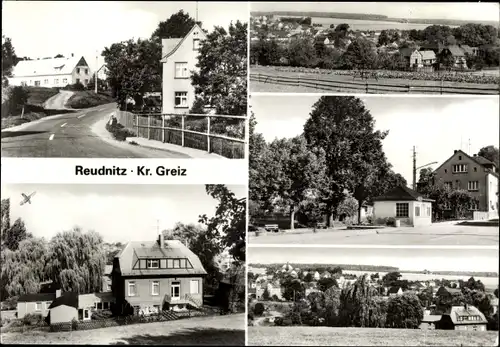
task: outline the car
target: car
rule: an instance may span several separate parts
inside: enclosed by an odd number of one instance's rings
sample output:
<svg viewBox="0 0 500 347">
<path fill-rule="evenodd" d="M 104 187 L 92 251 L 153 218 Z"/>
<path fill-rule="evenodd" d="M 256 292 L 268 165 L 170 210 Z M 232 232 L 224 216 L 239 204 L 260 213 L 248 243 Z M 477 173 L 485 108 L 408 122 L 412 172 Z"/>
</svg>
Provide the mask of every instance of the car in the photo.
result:
<svg viewBox="0 0 500 347">
<path fill-rule="evenodd" d="M 326 223 L 322 222 L 318 222 L 317 224 L 316 222 L 316 228 L 319 229 L 325 229 L 327 228 Z"/>
<path fill-rule="evenodd" d="M 269 231 L 279 232 L 279 228 L 278 224 L 266 224 L 264 228 L 265 228 L 266 231 L 271 232 Z"/>
</svg>

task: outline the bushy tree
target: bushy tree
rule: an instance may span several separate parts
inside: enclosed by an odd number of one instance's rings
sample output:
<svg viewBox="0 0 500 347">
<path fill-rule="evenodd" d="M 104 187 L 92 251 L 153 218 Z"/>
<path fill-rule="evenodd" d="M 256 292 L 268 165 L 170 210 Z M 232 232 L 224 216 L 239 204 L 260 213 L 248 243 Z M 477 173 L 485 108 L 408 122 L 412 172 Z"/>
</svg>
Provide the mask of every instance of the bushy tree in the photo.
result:
<svg viewBox="0 0 500 347">
<path fill-rule="evenodd" d="M 172 14 L 168 19 L 159 23 L 158 26 L 152 34 L 150 38 L 154 40 L 158 40 L 161 45 L 161 39 L 174 38 L 184 38 L 196 23 L 194 19 L 187 13 L 185 13 L 182 9 L 176 13 Z M 199 21 L 198 23 L 200 26 L 201 24 Z"/>
<path fill-rule="evenodd" d="M 316 49 L 310 39 L 306 37 L 302 37 L 297 39 L 290 42 L 288 46 L 288 50 L 289 65 L 295 67 L 315 67 L 317 63 Z"/>
<path fill-rule="evenodd" d="M 344 68 L 351 69 L 362 69 L 360 70 L 372 69 L 376 67 L 377 57 L 376 53 L 373 49 L 371 42 L 367 40 L 359 38 L 354 41 L 348 46 L 346 51 L 342 56 Z"/>
<path fill-rule="evenodd" d="M 386 325 L 388 327 L 406 329 L 414 329 L 418 328 L 423 318 L 423 313 L 422 306 L 418 297 L 415 293 L 407 292 L 402 295 L 393 297 L 390 298 L 388 303 Z"/>
<path fill-rule="evenodd" d="M 479 156 L 481 156 L 489 160 L 494 163 L 498 167 L 496 168 L 500 168 L 499 148 L 496 147 L 492 145 L 481 148 L 477 154 Z"/>
<path fill-rule="evenodd" d="M 16 64 L 18 59 L 16 55 L 14 47 L 13 47 L 11 38 L 2 35 L 2 84 L 5 85 L 7 84 L 7 77 L 11 77 L 13 68 Z"/>
</svg>

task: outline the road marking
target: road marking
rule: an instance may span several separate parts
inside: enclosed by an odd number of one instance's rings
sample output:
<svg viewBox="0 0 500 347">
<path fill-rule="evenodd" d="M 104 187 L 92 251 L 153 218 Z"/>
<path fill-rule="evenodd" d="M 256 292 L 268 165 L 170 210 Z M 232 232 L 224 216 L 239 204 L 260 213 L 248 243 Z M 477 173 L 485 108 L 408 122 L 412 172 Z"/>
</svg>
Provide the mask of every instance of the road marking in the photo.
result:
<svg viewBox="0 0 500 347">
<path fill-rule="evenodd" d="M 87 115 L 85 114 L 83 114 L 79 116 L 76 118 L 81 118 Z"/>
<path fill-rule="evenodd" d="M 49 140 L 53 140 L 54 136 L 54 134 L 51 134 L 51 137 L 50 135 Z"/>
<path fill-rule="evenodd" d="M 68 123 L 65 123 L 60 126 L 63 127 Z"/>
</svg>

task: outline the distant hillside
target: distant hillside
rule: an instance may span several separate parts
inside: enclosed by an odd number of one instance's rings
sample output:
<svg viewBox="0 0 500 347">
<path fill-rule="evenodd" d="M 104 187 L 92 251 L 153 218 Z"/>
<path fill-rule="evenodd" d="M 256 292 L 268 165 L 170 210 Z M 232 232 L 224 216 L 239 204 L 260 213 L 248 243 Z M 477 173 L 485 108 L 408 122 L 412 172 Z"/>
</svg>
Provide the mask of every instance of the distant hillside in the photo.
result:
<svg viewBox="0 0 500 347">
<path fill-rule="evenodd" d="M 349 13 L 325 12 L 315 12 L 317 11 L 310 12 L 288 11 L 272 11 L 270 12 L 256 11 L 251 13 L 252 16 L 262 16 L 267 15 L 288 16 L 310 17 L 327 18 L 332 18 L 352 20 L 369 20 L 378 21 L 401 22 L 406 22 L 416 24 L 443 25 L 458 26 L 470 23 L 483 24 L 498 27 L 500 23 L 496 21 L 466 20 L 444 19 L 422 19 L 392 18 L 387 16 L 375 14 Z"/>
<path fill-rule="evenodd" d="M 421 273 L 423 274 L 428 273 L 434 275 L 456 276 L 475 277 L 498 277 L 498 273 L 496 272 L 483 272 L 451 271 L 431 271 L 430 273 L 425 271 L 416 271 L 402 270 L 399 272 L 404 273 Z"/>
<path fill-rule="evenodd" d="M 312 268 L 316 269 L 331 268 L 339 267 L 343 270 L 350 271 L 356 271 L 379 272 L 387 272 L 400 271 L 397 267 L 386 266 L 366 265 L 342 264 L 308 264 L 294 263 L 290 263 L 291 266 L 295 268 Z M 249 264 L 248 267 L 263 268 L 274 268 L 283 266 L 285 264 Z"/>
</svg>

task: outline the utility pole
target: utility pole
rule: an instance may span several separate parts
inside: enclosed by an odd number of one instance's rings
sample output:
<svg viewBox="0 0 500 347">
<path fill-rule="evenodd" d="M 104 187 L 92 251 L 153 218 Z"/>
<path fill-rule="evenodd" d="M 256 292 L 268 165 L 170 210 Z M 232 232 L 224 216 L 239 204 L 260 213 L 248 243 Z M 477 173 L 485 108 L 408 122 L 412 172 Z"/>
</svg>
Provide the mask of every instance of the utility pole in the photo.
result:
<svg viewBox="0 0 500 347">
<path fill-rule="evenodd" d="M 198 1 L 196 1 L 196 18 L 195 23 L 198 23 Z"/>
<path fill-rule="evenodd" d="M 98 54 L 96 50 L 96 65 L 95 74 L 94 78 L 95 76 L 95 82 L 94 80 L 95 86 L 95 92 L 97 95 L 98 89 L 97 87 L 98 83 L 98 73 L 99 69 L 98 62 Z"/>
<path fill-rule="evenodd" d="M 416 170 L 417 172 L 416 163 L 416 149 L 414 145 L 413 147 L 413 175 L 412 179 L 413 179 L 412 189 L 415 190 L 416 190 Z"/>
</svg>

